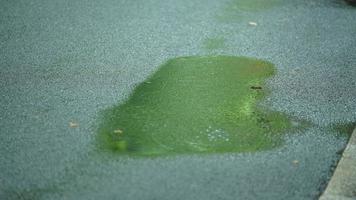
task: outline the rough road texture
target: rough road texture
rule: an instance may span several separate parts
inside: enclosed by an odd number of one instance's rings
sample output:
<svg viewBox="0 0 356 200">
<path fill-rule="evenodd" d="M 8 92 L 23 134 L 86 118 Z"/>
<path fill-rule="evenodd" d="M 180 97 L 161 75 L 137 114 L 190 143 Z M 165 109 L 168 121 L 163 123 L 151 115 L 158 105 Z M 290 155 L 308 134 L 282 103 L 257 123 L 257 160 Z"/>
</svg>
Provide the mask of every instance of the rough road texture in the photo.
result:
<svg viewBox="0 0 356 200">
<path fill-rule="evenodd" d="M 331 180 L 328 185 L 327 189 L 320 199 L 321 200 L 341 200 L 356 199 L 356 128 L 352 135 L 339 163 Z"/>
<path fill-rule="evenodd" d="M 273 199 L 295 199 L 300 200 L 317 198 L 331 175 L 332 169 L 339 157 L 337 152 L 345 146 L 347 138 L 340 136 L 329 128 L 332 124 L 356 121 L 356 36 L 356 10 L 340 0 L 283 0 L 281 4 L 248 13 L 240 12 L 242 17 L 222 22 L 217 16 L 228 16 L 227 7 L 232 8 L 229 0 L 135 0 L 76 0 L 51 1 L 45 0 L 0 0 L 0 187 L 0 199 L 188 199 Z M 124 101 L 136 85 L 144 80 L 168 59 L 182 56 L 203 55 L 212 53 L 252 57 L 269 61 L 275 64 L 278 74 L 267 82 L 272 92 L 263 104 L 269 108 L 312 122 L 313 126 L 297 133 L 287 133 L 283 146 L 269 151 L 241 154 L 196 155 L 150 159 L 135 159 L 128 157 L 119 157 L 96 151 L 95 144 L 99 113 L 103 110 Z M 225 45 L 212 45 L 217 49 L 212 52 L 203 47 L 207 38 L 224 38 Z"/>
</svg>

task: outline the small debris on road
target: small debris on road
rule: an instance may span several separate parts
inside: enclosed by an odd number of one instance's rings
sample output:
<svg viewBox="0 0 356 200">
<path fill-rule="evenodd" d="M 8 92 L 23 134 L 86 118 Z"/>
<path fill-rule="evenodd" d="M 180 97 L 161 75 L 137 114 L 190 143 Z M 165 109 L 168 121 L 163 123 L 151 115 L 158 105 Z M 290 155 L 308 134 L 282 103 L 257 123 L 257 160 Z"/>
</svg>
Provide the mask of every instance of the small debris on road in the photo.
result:
<svg viewBox="0 0 356 200">
<path fill-rule="evenodd" d="M 71 121 L 70 123 L 69 121 L 69 127 L 71 128 L 75 128 L 79 126 L 79 124 L 75 122 Z"/>
<path fill-rule="evenodd" d="M 252 26 L 257 26 L 257 23 L 255 22 L 250 21 L 248 24 Z"/>
<path fill-rule="evenodd" d="M 261 90 L 263 88 L 260 86 L 251 86 L 251 89 L 257 90 Z"/>
<path fill-rule="evenodd" d="M 123 131 L 119 129 L 116 129 L 115 131 L 114 129 L 114 133 L 118 134 L 122 134 L 123 132 Z"/>
</svg>

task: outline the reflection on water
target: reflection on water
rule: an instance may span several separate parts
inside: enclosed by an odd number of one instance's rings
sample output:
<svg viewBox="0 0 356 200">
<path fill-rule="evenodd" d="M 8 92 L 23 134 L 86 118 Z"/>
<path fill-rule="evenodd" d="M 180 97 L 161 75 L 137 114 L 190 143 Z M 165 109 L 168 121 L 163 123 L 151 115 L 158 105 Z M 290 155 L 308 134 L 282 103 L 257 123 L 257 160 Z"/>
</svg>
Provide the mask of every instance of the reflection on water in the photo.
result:
<svg viewBox="0 0 356 200">
<path fill-rule="evenodd" d="M 100 124 L 98 137 L 101 148 L 108 149 L 118 153 L 125 153 L 137 155 L 159 155 L 185 153 L 239 152 L 265 150 L 273 147 L 279 144 L 281 140 L 281 133 L 291 126 L 289 119 L 282 113 L 265 111 L 257 108 L 256 103 L 267 94 L 263 81 L 274 74 L 273 64 L 265 61 L 242 57 L 224 56 L 193 56 L 171 59 L 161 66 L 158 71 L 136 88 L 126 102 L 103 111 L 103 118 Z"/>
</svg>

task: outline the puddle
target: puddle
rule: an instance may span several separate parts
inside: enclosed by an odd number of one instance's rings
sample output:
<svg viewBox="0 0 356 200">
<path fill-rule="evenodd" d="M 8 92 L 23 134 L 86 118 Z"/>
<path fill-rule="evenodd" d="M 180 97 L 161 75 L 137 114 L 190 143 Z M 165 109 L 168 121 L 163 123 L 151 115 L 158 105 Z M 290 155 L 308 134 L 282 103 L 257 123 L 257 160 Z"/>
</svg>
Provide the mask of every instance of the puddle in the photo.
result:
<svg viewBox="0 0 356 200">
<path fill-rule="evenodd" d="M 268 93 L 264 84 L 265 79 L 273 75 L 275 71 L 273 64 L 265 61 L 243 57 L 225 56 L 194 56 L 190 57 L 181 57 L 169 60 L 159 68 L 157 72 L 138 86 L 124 103 L 110 108 L 103 112 L 102 120 L 99 125 L 98 136 L 100 147 L 117 153 L 149 156 L 188 153 L 248 152 L 270 149 L 278 145 L 282 142 L 282 133 L 293 125 L 285 114 L 277 112 L 270 112 L 260 109 L 256 104 Z"/>
<path fill-rule="evenodd" d="M 218 20 L 220 20 L 226 22 L 232 22 L 241 19 L 250 13 L 259 12 L 263 10 L 269 9 L 274 7 L 280 4 L 282 0 L 230 0 L 232 1 L 228 2 L 225 8 L 223 8 L 223 12 L 221 14 L 217 16 Z"/>
</svg>

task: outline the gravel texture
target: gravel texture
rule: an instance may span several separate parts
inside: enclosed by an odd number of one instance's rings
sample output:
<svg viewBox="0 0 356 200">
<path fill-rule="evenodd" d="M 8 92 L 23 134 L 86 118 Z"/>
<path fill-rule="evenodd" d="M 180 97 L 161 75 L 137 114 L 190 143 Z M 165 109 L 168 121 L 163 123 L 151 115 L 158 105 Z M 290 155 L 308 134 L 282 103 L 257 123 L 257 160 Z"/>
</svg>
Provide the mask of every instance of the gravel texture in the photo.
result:
<svg viewBox="0 0 356 200">
<path fill-rule="evenodd" d="M 94 1 L 90 0 L 64 1 L 24 0 L 12 1 L 0 0 L 0 179 L 0 199 L 198 199 L 316 199 L 331 174 L 332 167 L 339 158 L 337 152 L 345 146 L 347 139 L 331 131 L 328 127 L 337 123 L 356 121 L 356 22 L 356 10 L 341 1 L 335 0 L 286 0 L 269 7 L 249 12 L 243 11 L 239 17 L 232 16 L 226 22 L 217 16 L 231 16 L 227 8 L 231 1 L 149 0 L 145 1 L 117 0 Z M 191 155 L 151 159 L 137 159 L 117 156 L 95 150 L 95 139 L 99 113 L 104 109 L 123 101 L 137 84 L 143 81 L 168 59 L 180 56 L 215 54 L 246 56 L 267 60 L 275 64 L 279 74 L 267 81 L 272 93 L 261 105 L 309 121 L 312 125 L 303 131 L 287 134 L 284 146 L 270 151 L 243 154 Z M 204 42 L 209 38 L 224 38 L 224 45 L 212 50 L 204 49 Z M 78 127 L 69 127 L 70 122 L 78 124 Z"/>
</svg>

